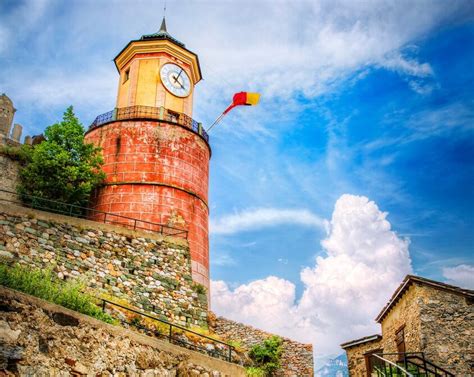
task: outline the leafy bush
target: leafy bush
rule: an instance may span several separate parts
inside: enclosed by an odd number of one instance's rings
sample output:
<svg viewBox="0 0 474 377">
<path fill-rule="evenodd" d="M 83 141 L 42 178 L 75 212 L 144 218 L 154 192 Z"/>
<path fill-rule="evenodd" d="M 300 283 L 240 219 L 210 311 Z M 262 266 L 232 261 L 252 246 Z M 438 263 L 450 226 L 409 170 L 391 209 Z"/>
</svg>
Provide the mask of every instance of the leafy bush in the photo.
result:
<svg viewBox="0 0 474 377">
<path fill-rule="evenodd" d="M 206 294 L 207 292 L 207 290 L 205 286 L 199 283 L 193 283 L 192 288 L 194 291 L 195 292 L 199 294 Z"/>
<path fill-rule="evenodd" d="M 102 182 L 105 176 L 101 169 L 103 161 L 99 148 L 84 142 L 84 128 L 75 115 L 72 106 L 65 111 L 62 122 L 54 124 L 46 128 L 45 133 L 46 140 L 32 148 L 30 161 L 20 172 L 21 182 L 19 188 L 19 192 L 23 200 L 27 200 L 25 195 L 30 195 L 62 202 L 78 206 L 86 206 L 93 189 Z"/>
<path fill-rule="evenodd" d="M 82 292 L 84 286 L 80 282 L 73 280 L 64 282 L 55 277 L 51 270 L 32 269 L 28 267 L 23 267 L 18 264 L 11 266 L 0 264 L 0 285 L 15 289 L 60 305 L 70 309 L 93 317 L 108 323 L 115 323 L 116 321 L 109 315 L 103 312 L 98 306 L 94 304 L 94 297 Z"/>
<path fill-rule="evenodd" d="M 23 164 L 28 162 L 32 160 L 31 159 L 32 147 L 28 145 L 22 145 L 21 147 L 17 147 L 13 146 L 3 145 L 4 146 L 0 146 L 0 154 L 7 156 L 13 160 L 18 161 Z"/>
<path fill-rule="evenodd" d="M 261 368 L 255 367 L 249 367 L 247 368 L 246 369 L 246 375 L 249 377 L 265 377 L 266 375 L 265 371 Z"/>
<path fill-rule="evenodd" d="M 262 370 L 265 376 L 272 376 L 276 370 L 280 368 L 280 361 L 282 350 L 282 339 L 277 336 L 272 336 L 261 343 L 256 345 L 251 348 L 249 352 L 249 356 L 254 362 L 256 367 Z"/>
</svg>

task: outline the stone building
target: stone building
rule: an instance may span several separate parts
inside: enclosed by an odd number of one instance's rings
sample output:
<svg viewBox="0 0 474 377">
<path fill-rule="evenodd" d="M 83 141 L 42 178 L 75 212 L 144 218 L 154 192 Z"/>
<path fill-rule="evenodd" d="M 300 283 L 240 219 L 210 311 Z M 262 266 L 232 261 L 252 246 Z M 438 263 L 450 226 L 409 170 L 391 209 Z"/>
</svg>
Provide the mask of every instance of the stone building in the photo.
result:
<svg viewBox="0 0 474 377">
<path fill-rule="evenodd" d="M 14 108 L 12 100 L 4 93 L 0 97 L 0 145 L 6 145 L 4 144 L 15 145 L 19 145 L 21 137 L 22 131 L 22 126 L 18 124 L 15 124 L 12 130 L 13 119 L 16 109 Z"/>
<path fill-rule="evenodd" d="M 415 276 L 408 275 L 397 289 L 390 300 L 382 310 L 375 320 L 381 325 L 381 335 L 378 334 L 350 341 L 340 345 L 347 353 L 350 376 L 370 376 L 375 364 L 383 361 L 370 355 L 376 354 L 385 359 L 405 367 L 409 366 L 422 372 L 425 367 L 434 371 L 437 366 L 456 376 L 474 376 L 474 291 Z M 414 364 L 422 366 L 418 368 Z"/>
</svg>

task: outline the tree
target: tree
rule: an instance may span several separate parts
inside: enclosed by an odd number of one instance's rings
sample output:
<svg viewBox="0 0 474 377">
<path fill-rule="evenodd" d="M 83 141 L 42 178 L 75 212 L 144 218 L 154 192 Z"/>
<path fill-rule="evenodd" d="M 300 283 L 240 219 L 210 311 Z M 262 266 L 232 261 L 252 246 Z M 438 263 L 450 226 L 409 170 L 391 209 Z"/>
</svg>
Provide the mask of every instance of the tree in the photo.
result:
<svg viewBox="0 0 474 377">
<path fill-rule="evenodd" d="M 282 346 L 283 342 L 281 338 L 274 335 L 269 338 L 265 339 L 261 344 L 257 344 L 252 347 L 249 352 L 249 356 L 254 362 L 256 367 L 262 371 L 265 376 L 272 376 L 279 369 L 281 365 L 280 361 L 282 352 Z"/>
<path fill-rule="evenodd" d="M 84 142 L 84 128 L 75 115 L 71 106 L 65 111 L 62 121 L 47 127 L 44 134 L 46 140 L 32 148 L 28 163 L 20 172 L 21 182 L 19 188 L 20 195 L 25 202 L 28 194 L 38 197 L 80 206 L 87 206 L 92 190 L 102 182 L 105 176 L 101 168 L 103 161 L 99 148 Z M 45 207 L 47 202 L 43 201 L 41 206 Z"/>
</svg>

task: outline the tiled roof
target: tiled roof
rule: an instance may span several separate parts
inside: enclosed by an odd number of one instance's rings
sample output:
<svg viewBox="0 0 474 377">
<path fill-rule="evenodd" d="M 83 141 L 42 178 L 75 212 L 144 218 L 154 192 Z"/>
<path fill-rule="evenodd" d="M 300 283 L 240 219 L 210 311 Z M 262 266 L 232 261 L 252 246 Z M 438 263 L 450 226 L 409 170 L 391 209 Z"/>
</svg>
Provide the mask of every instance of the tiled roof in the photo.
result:
<svg viewBox="0 0 474 377">
<path fill-rule="evenodd" d="M 394 293 L 389 301 L 382 310 L 377 317 L 376 321 L 380 323 L 393 306 L 398 302 L 406 291 L 413 283 L 417 283 L 422 285 L 429 286 L 433 288 L 450 292 L 454 294 L 466 296 L 474 300 L 474 290 L 466 289 L 444 283 L 412 275 L 407 275 L 401 284 Z"/>
<path fill-rule="evenodd" d="M 382 336 L 378 334 L 373 335 L 369 336 L 368 336 L 354 340 L 349 341 L 342 344 L 341 343 L 341 348 L 345 349 L 348 348 L 361 344 L 379 340 L 382 339 Z"/>
<path fill-rule="evenodd" d="M 169 40 L 178 45 L 182 47 L 185 47 L 184 43 L 181 42 L 170 35 L 167 31 L 165 18 L 163 16 L 163 18 L 160 29 L 158 32 L 151 34 L 141 36 L 141 40 L 162 40 L 164 39 Z"/>
</svg>

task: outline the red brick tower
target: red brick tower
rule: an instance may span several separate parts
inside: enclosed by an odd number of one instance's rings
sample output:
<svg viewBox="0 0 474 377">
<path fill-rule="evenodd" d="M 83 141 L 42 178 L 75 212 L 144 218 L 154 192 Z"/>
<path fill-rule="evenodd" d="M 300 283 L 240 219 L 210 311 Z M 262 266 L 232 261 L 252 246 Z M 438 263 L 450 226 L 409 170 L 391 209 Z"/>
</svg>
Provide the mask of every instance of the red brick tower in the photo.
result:
<svg viewBox="0 0 474 377">
<path fill-rule="evenodd" d="M 164 19 L 160 31 L 129 43 L 114 60 L 120 76 L 116 108 L 110 112 L 97 117 L 86 134 L 86 140 L 102 147 L 105 163 L 103 167 L 106 174 L 105 184 L 97 192 L 92 202 L 95 209 L 155 223 L 165 224 L 175 227 L 187 229 L 192 263 L 193 280 L 209 288 L 208 201 L 208 176 L 211 151 L 207 135 L 200 125 L 192 119 L 192 100 L 194 85 L 202 79 L 198 57 L 168 33 Z M 144 222 L 140 226 L 152 228 L 156 226 Z M 115 219 L 123 223 L 125 219 Z"/>
</svg>

